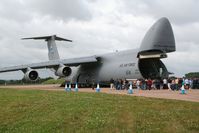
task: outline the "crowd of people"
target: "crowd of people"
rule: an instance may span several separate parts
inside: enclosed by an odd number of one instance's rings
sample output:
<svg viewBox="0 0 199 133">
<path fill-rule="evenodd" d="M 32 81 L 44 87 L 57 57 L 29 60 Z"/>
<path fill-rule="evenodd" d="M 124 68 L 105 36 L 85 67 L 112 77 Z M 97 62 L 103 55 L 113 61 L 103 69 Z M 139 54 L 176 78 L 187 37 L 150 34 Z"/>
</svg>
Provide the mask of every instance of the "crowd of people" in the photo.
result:
<svg viewBox="0 0 199 133">
<path fill-rule="evenodd" d="M 119 79 L 114 81 L 112 78 L 110 81 L 110 85 L 111 89 L 122 90 L 128 90 L 128 89 L 130 85 L 129 80 L 128 82 L 125 78 L 125 80 Z"/>
<path fill-rule="evenodd" d="M 132 82 L 133 87 L 139 89 L 146 90 L 157 89 L 155 90 L 162 89 L 167 89 L 175 91 L 176 89 L 176 91 L 180 90 L 182 86 L 186 89 L 196 88 L 193 86 L 198 83 L 199 85 L 199 79 L 195 79 L 181 78 L 171 78 L 165 79 L 167 78 L 161 79 L 152 79 L 148 78 L 150 79 L 141 79 L 133 80 L 129 81 L 125 79 L 125 80 L 120 79 L 116 80 L 111 79 L 110 82 L 110 87 L 111 89 L 122 90 L 128 90 L 129 86 L 130 86 L 130 82 Z"/>
</svg>

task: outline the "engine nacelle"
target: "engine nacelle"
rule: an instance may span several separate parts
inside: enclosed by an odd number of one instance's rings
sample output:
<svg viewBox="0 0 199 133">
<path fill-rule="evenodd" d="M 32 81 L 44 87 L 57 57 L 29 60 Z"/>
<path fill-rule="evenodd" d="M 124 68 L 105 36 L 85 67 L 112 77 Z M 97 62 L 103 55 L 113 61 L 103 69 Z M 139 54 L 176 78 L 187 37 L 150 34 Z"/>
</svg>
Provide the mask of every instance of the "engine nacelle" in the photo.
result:
<svg viewBox="0 0 199 133">
<path fill-rule="evenodd" d="M 70 67 L 66 66 L 63 66 L 59 67 L 55 73 L 56 76 L 65 77 L 70 76 L 72 72 L 72 69 Z"/>
<path fill-rule="evenodd" d="M 25 80 L 32 81 L 36 81 L 38 79 L 39 75 L 37 71 L 35 70 L 34 70 L 31 69 L 27 71 L 24 76 Z"/>
</svg>

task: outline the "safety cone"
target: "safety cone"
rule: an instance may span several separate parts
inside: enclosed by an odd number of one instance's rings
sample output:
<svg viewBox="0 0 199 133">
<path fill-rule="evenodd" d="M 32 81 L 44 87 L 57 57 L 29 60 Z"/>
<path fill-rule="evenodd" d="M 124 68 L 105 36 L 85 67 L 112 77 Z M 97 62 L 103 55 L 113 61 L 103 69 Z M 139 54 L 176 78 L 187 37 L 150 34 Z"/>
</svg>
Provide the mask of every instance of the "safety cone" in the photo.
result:
<svg viewBox="0 0 199 133">
<path fill-rule="evenodd" d="M 128 94 L 133 94 L 132 83 L 130 83 L 130 86 L 128 90 Z"/>
<path fill-rule="evenodd" d="M 65 91 L 67 91 L 68 87 L 67 82 L 65 85 Z"/>
<path fill-rule="evenodd" d="M 99 82 L 97 85 L 96 92 L 100 92 Z"/>
<path fill-rule="evenodd" d="M 70 92 L 71 90 L 71 83 L 69 83 L 69 87 L 67 88 L 67 92 Z"/>
<path fill-rule="evenodd" d="M 76 92 L 78 92 L 78 84 L 76 83 L 74 90 Z"/>
<path fill-rule="evenodd" d="M 186 94 L 186 89 L 185 91 L 184 85 L 182 85 L 181 90 L 181 94 Z"/>
</svg>

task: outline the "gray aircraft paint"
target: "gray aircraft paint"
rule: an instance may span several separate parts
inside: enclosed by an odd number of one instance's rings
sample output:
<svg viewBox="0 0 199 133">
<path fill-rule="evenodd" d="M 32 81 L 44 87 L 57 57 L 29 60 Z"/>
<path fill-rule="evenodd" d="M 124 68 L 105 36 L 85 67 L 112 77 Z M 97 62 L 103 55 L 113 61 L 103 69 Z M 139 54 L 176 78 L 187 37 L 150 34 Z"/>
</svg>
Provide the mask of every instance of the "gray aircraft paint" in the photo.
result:
<svg viewBox="0 0 199 133">
<path fill-rule="evenodd" d="M 144 39 L 143 39 L 140 47 L 140 51 L 138 52 L 142 52 L 150 50 L 159 50 L 163 52 L 174 52 L 176 50 L 175 45 L 175 41 L 172 28 L 170 23 L 168 19 L 166 18 L 161 18 L 150 28 L 144 37 Z"/>
<path fill-rule="evenodd" d="M 102 55 L 98 55 L 87 57 L 60 60 L 59 57 L 55 42 L 55 40 L 63 40 L 67 41 L 69 40 L 54 36 L 27 38 L 24 39 L 47 39 L 48 43 L 49 57 L 50 61 L 47 62 L 35 63 L 27 65 L 8 67 L 0 69 L 0 72 L 5 72 L 9 71 L 22 70 L 29 68 L 37 69 L 46 67 L 47 68 L 54 68 L 62 64 L 71 67 L 72 71 L 72 74 L 65 78 L 73 83 L 78 82 L 82 83 L 89 82 L 94 82 L 92 81 L 98 82 L 109 81 L 111 78 L 116 79 L 134 79 L 150 77 L 150 74 L 156 75 L 153 77 L 157 77 L 159 70 L 163 71 L 163 76 L 166 77 L 168 76 L 168 72 L 164 64 L 159 59 L 167 57 L 166 53 L 175 51 L 175 41 L 171 25 L 167 18 L 161 18 L 149 29 L 144 38 L 139 49 L 122 51 L 120 52 L 111 53 Z M 52 39 L 54 41 L 48 41 Z"/>
<path fill-rule="evenodd" d="M 97 56 L 99 61 L 98 63 L 95 63 L 95 67 L 94 68 L 92 63 L 89 68 L 88 65 L 80 65 L 79 70 L 75 75 L 73 79 L 73 82 L 75 82 L 80 74 L 82 75 L 82 78 L 77 81 L 82 82 L 95 80 L 96 82 L 101 81 L 109 81 L 111 78 L 116 79 L 129 79 L 142 78 L 142 77 L 139 71 L 138 66 L 137 52 L 139 52 L 136 50 L 129 50 L 127 51 L 117 52 L 104 55 L 101 55 Z"/>
<path fill-rule="evenodd" d="M 166 53 L 175 51 L 175 41 L 172 28 L 170 23 L 167 18 L 162 18 L 156 22 L 148 31 L 144 37 L 144 38 L 139 49 L 123 51 L 122 52 L 118 52 L 102 55 L 98 55 L 96 56 L 100 58 L 100 62 L 97 67 L 86 68 L 89 66 L 82 65 L 78 68 L 79 70 L 75 75 L 72 80 L 74 82 L 78 81 L 79 82 L 84 82 L 86 81 L 91 82 L 93 79 L 96 82 L 108 81 L 112 78 L 116 80 L 117 79 L 135 79 L 144 78 L 140 72 L 139 65 L 138 67 L 139 61 L 139 54 L 142 55 L 153 55 L 158 54 L 160 57 L 157 58 L 162 58 L 167 57 Z M 163 64 L 163 68 L 166 72 L 167 70 L 166 68 Z M 79 80 L 78 77 L 80 74 L 81 78 Z M 164 76 L 166 77 L 169 75 L 167 74 Z"/>
<path fill-rule="evenodd" d="M 47 40 L 48 54 L 49 60 L 59 60 L 60 58 L 57 48 L 55 41 L 56 40 L 61 41 L 65 41 L 72 42 L 72 40 L 70 40 L 58 37 L 56 35 L 52 35 L 52 36 L 37 37 L 26 38 L 22 38 L 23 40 L 28 39 L 33 39 L 38 40 L 45 39 L 46 42 Z"/>
<path fill-rule="evenodd" d="M 54 39 L 51 40 L 51 38 L 48 42 L 47 40 L 48 52 L 49 61 L 50 60 L 56 60 L 60 59 L 60 57 L 58 53 L 57 47 L 55 41 L 51 41 Z"/>
</svg>

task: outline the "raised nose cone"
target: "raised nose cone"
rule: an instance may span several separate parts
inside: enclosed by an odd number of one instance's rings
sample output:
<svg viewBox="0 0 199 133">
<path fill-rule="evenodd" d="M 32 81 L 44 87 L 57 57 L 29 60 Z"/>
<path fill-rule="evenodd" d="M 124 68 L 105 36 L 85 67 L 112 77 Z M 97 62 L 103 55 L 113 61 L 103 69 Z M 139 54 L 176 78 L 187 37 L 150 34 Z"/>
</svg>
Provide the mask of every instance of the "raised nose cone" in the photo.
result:
<svg viewBox="0 0 199 133">
<path fill-rule="evenodd" d="M 161 51 L 166 53 L 168 52 L 172 52 L 176 50 L 175 43 L 175 41 L 173 31 L 170 23 L 168 19 L 164 17 L 160 19 L 148 30 L 148 31 L 144 37 L 144 40 L 143 38 L 140 48 L 140 52 L 138 53 L 153 51 Z"/>
</svg>

